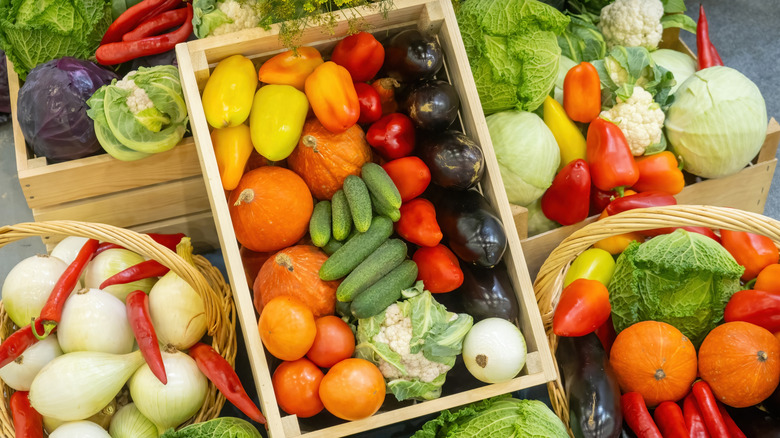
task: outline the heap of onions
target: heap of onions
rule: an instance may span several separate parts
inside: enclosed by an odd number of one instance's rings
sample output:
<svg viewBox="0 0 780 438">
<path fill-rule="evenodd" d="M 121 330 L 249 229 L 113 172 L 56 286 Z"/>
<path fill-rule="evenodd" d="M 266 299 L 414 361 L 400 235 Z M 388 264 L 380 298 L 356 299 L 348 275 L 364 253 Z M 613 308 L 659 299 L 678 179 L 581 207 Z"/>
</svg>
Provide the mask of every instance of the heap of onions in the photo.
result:
<svg viewBox="0 0 780 438">
<path fill-rule="evenodd" d="M 90 288 L 99 288 L 104 281 L 114 275 L 132 266 L 145 261 L 142 256 L 134 252 L 124 249 L 115 248 L 106 250 L 100 253 L 90 262 L 85 271 L 85 287 Z M 148 293 L 156 281 L 155 277 L 141 280 L 125 284 L 119 284 L 106 287 L 105 291 L 115 296 L 124 302 L 126 296 L 135 290 L 141 290 Z"/>
<path fill-rule="evenodd" d="M 20 262 L 9 272 L 2 286 L 2 297 L 5 309 L 11 319 L 16 325 L 21 327 L 30 324 L 31 320 L 39 315 L 53 287 L 68 265 L 58 258 L 42 255 L 37 255 L 25 259 Z"/>
<path fill-rule="evenodd" d="M 143 416 L 134 403 L 129 403 L 120 409 L 113 417 L 110 424 L 109 431 L 110 435 L 114 438 L 158 438 L 157 428 L 150 420 Z"/>
<path fill-rule="evenodd" d="M 24 353 L 15 360 L 4 367 L 0 368 L 0 378 L 10 387 L 18 391 L 29 391 L 32 381 L 44 366 L 63 353 L 58 343 L 56 335 L 51 335 L 42 341 L 38 342 L 24 351 Z"/>
</svg>

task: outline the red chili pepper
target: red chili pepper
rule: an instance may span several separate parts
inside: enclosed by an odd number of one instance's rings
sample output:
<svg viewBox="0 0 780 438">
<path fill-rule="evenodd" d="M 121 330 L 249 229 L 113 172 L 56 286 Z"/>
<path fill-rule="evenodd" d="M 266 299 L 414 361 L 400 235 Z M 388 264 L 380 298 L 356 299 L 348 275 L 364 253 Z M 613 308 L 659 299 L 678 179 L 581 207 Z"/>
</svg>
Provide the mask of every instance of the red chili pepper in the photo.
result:
<svg viewBox="0 0 780 438">
<path fill-rule="evenodd" d="M 636 192 L 659 191 L 674 195 L 681 192 L 685 186 L 684 176 L 677 160 L 673 153 L 669 151 L 664 151 L 660 153 L 636 158 L 636 162 L 639 170 L 639 179 L 632 187 Z"/>
<path fill-rule="evenodd" d="M 541 199 L 541 209 L 546 217 L 563 225 L 570 225 L 581 221 L 587 218 L 590 204 L 590 194 L 591 180 L 590 173 L 587 163 L 582 159 L 576 159 L 565 166 L 555 177 L 551 185 L 545 192 Z"/>
<path fill-rule="evenodd" d="M 563 106 L 567 114 L 572 120 L 584 123 L 589 123 L 599 116 L 601 109 L 601 86 L 598 72 L 594 66 L 588 62 L 582 62 L 569 70 L 565 76 L 564 83 Z"/>
<path fill-rule="evenodd" d="M 656 407 L 653 415 L 655 422 L 664 438 L 691 438 L 686 426 L 682 410 L 676 403 L 669 401 L 664 401 Z"/>
<path fill-rule="evenodd" d="M 178 244 L 186 235 L 182 233 L 168 234 L 148 233 L 147 236 L 148 236 L 157 243 L 162 245 L 171 250 L 175 251 Z M 101 242 L 95 254 L 98 254 L 108 249 L 126 249 L 118 244 L 107 242 Z"/>
<path fill-rule="evenodd" d="M 698 381 L 693 385 L 692 394 L 694 395 L 697 405 L 700 410 L 702 417 L 709 433 L 712 438 L 729 438 L 728 430 L 720 413 L 714 396 L 709 385 L 703 381 Z"/>
<path fill-rule="evenodd" d="M 354 82 L 364 82 L 373 78 L 381 68 L 384 62 L 385 52 L 384 48 L 380 42 L 371 34 L 366 32 L 360 32 L 343 38 L 334 48 L 331 57 L 332 61 L 342 66 L 348 70 Z"/>
<path fill-rule="evenodd" d="M 248 396 L 232 366 L 218 353 L 211 346 L 198 342 L 190 348 L 189 355 L 195 360 L 197 365 L 200 370 L 217 388 L 225 397 L 228 400 L 251 419 L 261 424 L 266 424 L 266 419 L 258 408 Z"/>
<path fill-rule="evenodd" d="M 155 35 L 162 31 L 170 29 L 182 25 L 187 16 L 187 11 L 185 7 L 177 9 L 166 11 L 158 15 L 153 16 L 145 20 L 134 29 L 122 36 L 122 41 L 135 41 L 147 37 Z"/>
<path fill-rule="evenodd" d="M 74 260 L 63 273 L 55 284 L 51 293 L 41 311 L 39 318 L 43 325 L 43 334 L 39 335 L 37 330 L 33 330 L 33 335 L 40 340 L 46 338 L 56 327 L 59 322 L 65 302 L 77 284 L 84 269 L 95 253 L 99 243 L 94 239 L 90 239 L 84 245 L 79 252 Z M 34 328 L 38 329 L 37 320 Z"/>
<path fill-rule="evenodd" d="M 709 36 L 708 22 L 702 4 L 700 4 L 699 15 L 697 26 L 696 39 L 697 45 L 698 69 L 700 70 L 714 66 L 722 66 L 724 65 L 716 49 L 712 43 Z"/>
<path fill-rule="evenodd" d="M 105 65 L 113 65 L 129 61 L 140 57 L 153 55 L 163 53 L 173 49 L 176 44 L 186 41 L 192 32 L 192 21 L 193 13 L 192 4 L 186 3 L 187 16 L 181 27 L 173 31 L 161 35 L 148 37 L 135 41 L 112 42 L 99 46 L 96 52 L 96 57 L 99 63 Z"/>
<path fill-rule="evenodd" d="M 452 251 L 441 243 L 433 247 L 421 247 L 414 253 L 412 260 L 418 265 L 418 275 L 417 279 L 423 281 L 427 290 L 433 293 L 443 293 L 452 291 L 461 286 L 464 280 L 464 274 L 460 267 L 458 259 Z"/>
<path fill-rule="evenodd" d="M 386 163 L 382 166 L 391 178 L 398 189 L 403 202 L 407 202 L 419 196 L 424 193 L 431 181 L 431 174 L 429 168 L 419 157 L 413 156 L 401 158 Z"/>
<path fill-rule="evenodd" d="M 120 284 L 125 284 L 148 278 L 163 276 L 169 272 L 169 268 L 168 268 L 155 260 L 148 260 L 127 268 L 110 277 L 100 284 L 99 288 L 103 289 L 109 286 Z"/>
<path fill-rule="evenodd" d="M 413 122 L 408 116 L 398 113 L 393 113 L 383 117 L 370 126 L 366 134 L 366 141 L 386 160 L 393 160 L 408 156 L 413 152 L 415 145 L 415 130 Z"/>
<path fill-rule="evenodd" d="M 379 94 L 382 106 L 383 116 L 397 111 L 398 105 L 395 96 L 395 90 L 400 87 L 400 83 L 396 80 L 392 78 L 381 78 L 372 82 L 371 85 Z"/>
<path fill-rule="evenodd" d="M 760 272 L 756 278 L 756 281 L 753 287 L 754 289 L 769 292 L 775 292 L 780 294 L 780 264 L 770 264 L 760 271 Z"/>
<path fill-rule="evenodd" d="M 367 124 L 374 123 L 382 117 L 382 109 L 380 97 L 377 91 L 369 84 L 361 82 L 357 82 L 354 84 L 358 99 L 360 110 L 360 115 L 358 121 L 361 124 Z"/>
<path fill-rule="evenodd" d="M 690 434 L 691 438 L 711 438 L 693 393 L 689 393 L 685 398 L 683 404 L 683 411 L 686 423 L 686 427 Z"/>
<path fill-rule="evenodd" d="M 621 197 L 615 199 L 606 207 L 606 211 L 609 216 L 612 216 L 622 212 L 638 208 L 645 208 L 662 206 L 675 205 L 677 204 L 676 198 L 667 193 L 656 191 L 649 191 Z"/>
<path fill-rule="evenodd" d="M 581 278 L 572 282 L 563 290 L 553 317 L 553 332 L 559 336 L 573 337 L 586 335 L 594 331 L 606 322 L 611 313 L 608 290 L 600 281 Z"/>
<path fill-rule="evenodd" d="M 147 294 L 140 290 L 136 290 L 127 295 L 126 300 L 126 304 L 128 321 L 131 327 L 140 350 L 151 371 L 164 385 L 167 384 L 167 377 L 158 342 L 157 336 L 151 320 L 149 309 L 149 299 Z"/>
<path fill-rule="evenodd" d="M 684 226 L 682 227 L 672 227 L 660 228 L 649 230 L 644 230 L 640 232 L 643 236 L 651 237 L 660 235 L 665 234 L 669 234 L 673 232 L 678 229 L 683 229 L 690 232 L 700 234 L 711 238 L 720 244 L 722 239 L 710 229 L 705 227 Z"/>
<path fill-rule="evenodd" d="M 722 244 L 729 252 L 739 264 L 745 267 L 745 271 L 741 278 L 744 282 L 754 279 L 767 265 L 776 264 L 780 261 L 780 255 L 778 249 L 770 238 L 756 234 L 738 231 L 733 231 L 721 229 L 720 232 Z"/>
<path fill-rule="evenodd" d="M 401 217 L 395 224 L 395 231 L 403 238 L 409 242 L 424 247 L 434 247 L 439 244 L 443 236 L 440 228 L 436 220 L 436 212 L 433 203 L 423 198 L 417 198 L 407 202 L 403 203 L 400 209 Z"/>
<path fill-rule="evenodd" d="M 597 328 L 595 332 L 602 344 L 608 357 L 612 347 L 617 335 L 612 320 L 611 313 L 607 320 L 601 325 Z"/>
<path fill-rule="evenodd" d="M 644 400 L 641 394 L 637 392 L 629 392 L 621 395 L 621 406 L 624 419 L 633 432 L 640 438 L 665 438 L 661 434 L 653 420 L 648 410 Z"/>
<path fill-rule="evenodd" d="M 124 34 L 133 30 L 140 23 L 149 18 L 168 10 L 172 9 L 183 1 L 179 0 L 144 0 L 139 3 L 129 8 L 118 17 L 108 28 L 101 41 L 101 45 L 109 43 L 121 41 Z"/>
<path fill-rule="evenodd" d="M 621 194 L 623 188 L 632 186 L 639 180 L 639 170 L 624 135 L 618 126 L 601 118 L 595 118 L 588 127 L 586 153 L 593 183 L 597 188 L 607 191 L 615 189 Z"/>
<path fill-rule="evenodd" d="M 13 333 L 0 344 L 0 369 L 15 360 L 24 353 L 26 349 L 38 342 L 38 338 L 34 334 L 31 325 L 27 325 Z M 44 330 L 42 321 L 38 318 L 34 320 L 36 331 L 40 331 Z"/>
<path fill-rule="evenodd" d="M 730 438 L 748 438 L 731 417 L 725 407 L 722 403 L 718 402 L 717 405 L 720 413 L 726 425 Z"/>
<path fill-rule="evenodd" d="M 15 433 L 15 438 L 43 438 L 43 422 L 41 414 L 36 411 L 31 405 L 29 400 L 27 391 L 15 391 L 10 398 L 10 405 Z"/>
<path fill-rule="evenodd" d="M 760 290 L 742 290 L 735 293 L 729 300 L 724 312 L 724 318 L 726 322 L 739 321 L 745 321 L 760 326 L 774 333 L 780 331 L 780 292 L 771 292 Z"/>
</svg>

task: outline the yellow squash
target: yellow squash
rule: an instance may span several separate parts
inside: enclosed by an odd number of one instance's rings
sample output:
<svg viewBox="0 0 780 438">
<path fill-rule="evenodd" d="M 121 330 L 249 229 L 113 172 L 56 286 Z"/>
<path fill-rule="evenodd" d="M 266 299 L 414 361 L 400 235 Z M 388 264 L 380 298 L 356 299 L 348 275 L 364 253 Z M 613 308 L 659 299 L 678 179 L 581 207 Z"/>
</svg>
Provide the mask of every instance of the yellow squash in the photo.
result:
<svg viewBox="0 0 780 438">
<path fill-rule="evenodd" d="M 265 85 L 259 89 L 255 95 L 250 118 L 251 140 L 258 153 L 270 161 L 278 161 L 287 158 L 292 152 L 298 143 L 309 108 L 309 103 L 304 93 L 289 85 Z"/>
<path fill-rule="evenodd" d="M 543 104 L 543 119 L 555 138 L 560 150 L 561 161 L 560 161 L 559 170 L 572 161 L 579 159 L 586 159 L 586 141 L 583 135 L 575 123 L 569 118 L 564 109 L 556 100 L 549 96 L 547 96 Z"/>
<path fill-rule="evenodd" d="M 246 57 L 239 55 L 234 55 L 219 62 L 209 78 L 203 91 L 202 100 L 207 121 L 213 128 L 221 128 L 237 126 L 245 122 L 249 115 L 252 107 L 252 97 L 257 87 L 258 80 L 253 63 Z"/>
</svg>

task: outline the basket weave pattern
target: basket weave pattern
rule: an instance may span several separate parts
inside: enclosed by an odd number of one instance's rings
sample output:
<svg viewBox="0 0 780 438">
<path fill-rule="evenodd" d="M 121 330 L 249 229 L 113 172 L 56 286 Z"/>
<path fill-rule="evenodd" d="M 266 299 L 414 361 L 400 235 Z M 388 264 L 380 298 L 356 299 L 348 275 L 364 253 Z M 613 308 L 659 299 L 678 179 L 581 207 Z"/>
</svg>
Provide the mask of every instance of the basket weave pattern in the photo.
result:
<svg viewBox="0 0 780 438">
<path fill-rule="evenodd" d="M 231 365 L 235 364 L 236 350 L 237 346 L 235 324 L 236 312 L 231 290 L 218 269 L 213 266 L 202 256 L 194 256 L 197 270 L 174 252 L 152 240 L 149 236 L 121 228 L 103 224 L 69 221 L 51 221 L 49 222 L 27 223 L 0 227 L 0 247 L 27 237 L 52 236 L 75 236 L 96 239 L 100 241 L 115 243 L 148 258 L 158 261 L 191 285 L 204 301 L 207 320 L 207 334 L 211 339 L 211 346 L 226 359 Z M 216 389 L 210 381 L 204 404 L 195 416 L 185 424 L 206 421 L 217 417 L 226 400 Z M 13 390 L 0 380 L 5 402 L 0 404 L 0 436 L 14 436 L 13 421 L 8 403 Z M 0 339 L 6 339 L 16 328 L 0 302 Z"/>
<path fill-rule="evenodd" d="M 777 246 L 780 242 L 780 222 L 762 215 L 724 207 L 689 205 L 671 206 L 632 210 L 608 217 L 588 225 L 570 235 L 551 253 L 542 266 L 534 283 L 534 290 L 557 369 L 557 361 L 554 354 L 557 348 L 557 337 L 552 331 L 552 322 L 554 311 L 562 292 L 564 276 L 571 262 L 580 254 L 601 239 L 625 233 L 658 228 L 685 226 L 697 226 L 755 233 L 771 238 Z M 552 406 L 569 430 L 569 405 L 560 376 L 547 384 Z"/>
</svg>

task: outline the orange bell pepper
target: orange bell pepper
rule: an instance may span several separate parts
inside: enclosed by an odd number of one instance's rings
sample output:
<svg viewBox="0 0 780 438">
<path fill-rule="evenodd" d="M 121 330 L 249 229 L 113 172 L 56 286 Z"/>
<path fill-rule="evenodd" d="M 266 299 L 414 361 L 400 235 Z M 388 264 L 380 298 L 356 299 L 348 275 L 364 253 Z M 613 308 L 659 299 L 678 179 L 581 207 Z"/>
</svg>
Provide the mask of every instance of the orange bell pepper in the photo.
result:
<svg viewBox="0 0 780 438">
<path fill-rule="evenodd" d="M 685 184 L 684 177 L 677 160 L 673 153 L 669 151 L 664 151 L 660 153 L 636 158 L 635 161 L 639 169 L 639 180 L 632 186 L 637 192 L 655 191 L 659 191 L 674 195 L 680 193 L 683 189 Z"/>
<path fill-rule="evenodd" d="M 305 80 L 317 67 L 321 65 L 324 61 L 319 51 L 312 47 L 299 47 L 296 51 L 290 50 L 274 56 L 262 64 L 258 72 L 258 77 L 260 81 L 267 84 L 284 85 L 290 85 L 301 91 L 304 91 Z"/>
<path fill-rule="evenodd" d="M 563 106 L 570 119 L 584 123 L 589 123 L 599 116 L 601 109 L 601 84 L 597 69 L 593 65 L 588 62 L 582 62 L 568 71 L 564 79 L 563 98 Z"/>
<path fill-rule="evenodd" d="M 229 191 L 235 189 L 239 182 L 244 172 L 245 167 L 254 148 L 253 144 L 251 140 L 250 129 L 247 125 L 242 124 L 235 126 L 212 130 L 211 137 L 222 184 L 224 189 Z"/>
<path fill-rule="evenodd" d="M 342 133 L 358 122 L 360 114 L 359 100 L 351 76 L 345 68 L 330 61 L 318 66 L 305 82 L 305 92 L 314 113 L 319 121 L 325 128 L 334 133 Z"/>
</svg>

